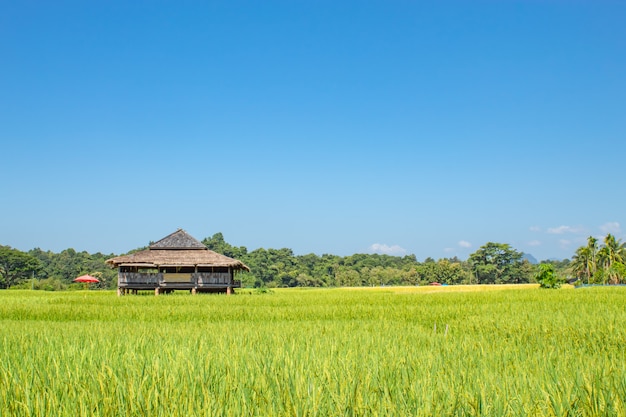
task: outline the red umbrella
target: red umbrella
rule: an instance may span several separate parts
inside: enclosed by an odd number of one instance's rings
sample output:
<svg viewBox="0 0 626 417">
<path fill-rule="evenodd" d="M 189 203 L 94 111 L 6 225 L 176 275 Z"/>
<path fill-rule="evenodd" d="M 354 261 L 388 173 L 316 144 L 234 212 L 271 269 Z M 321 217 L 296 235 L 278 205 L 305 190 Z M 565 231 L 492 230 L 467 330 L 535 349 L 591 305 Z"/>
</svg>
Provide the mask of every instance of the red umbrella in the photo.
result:
<svg viewBox="0 0 626 417">
<path fill-rule="evenodd" d="M 98 283 L 99 281 L 98 279 L 92 276 L 88 275 L 83 275 L 79 277 L 78 277 L 73 280 L 74 282 L 85 283 Z"/>
</svg>

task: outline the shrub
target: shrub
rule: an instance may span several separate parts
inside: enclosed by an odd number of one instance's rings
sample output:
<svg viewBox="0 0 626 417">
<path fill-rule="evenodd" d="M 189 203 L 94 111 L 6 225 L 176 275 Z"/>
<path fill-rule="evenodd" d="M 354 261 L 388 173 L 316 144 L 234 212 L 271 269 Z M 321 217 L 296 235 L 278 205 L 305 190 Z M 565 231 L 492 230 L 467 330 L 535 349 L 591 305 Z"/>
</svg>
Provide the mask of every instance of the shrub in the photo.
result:
<svg viewBox="0 0 626 417">
<path fill-rule="evenodd" d="M 13 289 L 28 289 L 50 291 L 58 291 L 65 290 L 69 287 L 61 279 L 57 278 L 48 278 L 43 280 L 32 279 L 24 281 L 17 285 L 10 287 Z"/>
<path fill-rule="evenodd" d="M 535 276 L 535 280 L 539 283 L 541 288 L 555 289 L 560 288 L 565 281 L 555 273 L 553 264 L 544 263 L 539 265 L 539 269 Z"/>
</svg>

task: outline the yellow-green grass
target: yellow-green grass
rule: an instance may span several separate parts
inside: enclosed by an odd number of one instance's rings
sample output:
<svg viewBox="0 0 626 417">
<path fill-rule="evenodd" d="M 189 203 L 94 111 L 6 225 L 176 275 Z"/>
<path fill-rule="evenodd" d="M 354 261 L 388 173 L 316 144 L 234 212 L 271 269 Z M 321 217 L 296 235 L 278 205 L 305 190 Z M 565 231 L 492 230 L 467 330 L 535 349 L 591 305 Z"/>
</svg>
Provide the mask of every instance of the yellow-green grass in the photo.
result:
<svg viewBox="0 0 626 417">
<path fill-rule="evenodd" d="M 425 286 L 384 286 L 362 287 L 350 287 L 338 289 L 362 291 L 387 292 L 398 293 L 418 293 L 441 292 L 478 292 L 491 291 L 514 290 L 526 290 L 534 288 L 539 288 L 539 284 L 502 284 L 500 285 L 451 285 L 433 286 L 429 285 Z M 564 285 L 563 288 L 574 289 L 574 287 L 570 285 Z"/>
<path fill-rule="evenodd" d="M 114 293 L 94 291 L 51 293 L 32 291 L 0 291 L 0 416 L 249 416 L 335 416 L 370 415 L 410 416 L 449 415 L 521 416 L 602 415 L 626 416 L 626 287 L 549 290 L 517 287 L 469 287 L 275 290 L 268 294 L 242 293 L 237 296 L 176 294 L 156 297 L 152 295 L 116 297 Z"/>
</svg>

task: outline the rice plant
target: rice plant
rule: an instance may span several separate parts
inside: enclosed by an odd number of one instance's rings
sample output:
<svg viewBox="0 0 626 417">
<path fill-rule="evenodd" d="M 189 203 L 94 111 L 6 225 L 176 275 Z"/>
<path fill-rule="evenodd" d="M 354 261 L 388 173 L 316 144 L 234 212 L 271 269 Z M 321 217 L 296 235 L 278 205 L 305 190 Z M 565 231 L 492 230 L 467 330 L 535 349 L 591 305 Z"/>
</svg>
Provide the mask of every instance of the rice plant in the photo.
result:
<svg viewBox="0 0 626 417">
<path fill-rule="evenodd" d="M 443 415 L 476 416 L 626 416 L 626 359 L 623 347 L 626 336 L 626 287 L 544 290 L 529 286 L 475 291 L 484 287 L 275 290 L 266 294 L 243 293 L 235 296 L 175 294 L 161 297 L 141 296 L 116 297 L 112 292 L 93 291 L 58 293 L 31 291 L 0 291 L 0 416 L 242 416 L 420 416 Z"/>
</svg>

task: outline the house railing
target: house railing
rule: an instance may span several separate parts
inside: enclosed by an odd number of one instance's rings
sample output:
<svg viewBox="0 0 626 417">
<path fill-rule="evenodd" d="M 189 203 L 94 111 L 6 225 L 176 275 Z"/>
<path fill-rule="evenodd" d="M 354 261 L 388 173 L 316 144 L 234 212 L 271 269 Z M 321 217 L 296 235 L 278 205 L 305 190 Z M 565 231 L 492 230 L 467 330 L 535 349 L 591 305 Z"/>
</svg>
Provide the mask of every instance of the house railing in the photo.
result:
<svg viewBox="0 0 626 417">
<path fill-rule="evenodd" d="M 236 288 L 241 288 L 241 280 L 232 280 L 229 273 L 200 272 L 198 273 L 149 273 L 127 272 L 120 272 L 118 276 L 118 286 L 123 287 L 135 286 L 152 287 L 182 286 L 192 288 L 202 288 L 221 287 L 228 286 Z"/>
<path fill-rule="evenodd" d="M 158 286 L 163 280 L 163 273 L 146 273 L 124 272 L 120 272 L 118 275 L 118 286 L 124 286 L 130 284 L 149 285 L 153 285 Z"/>
</svg>

